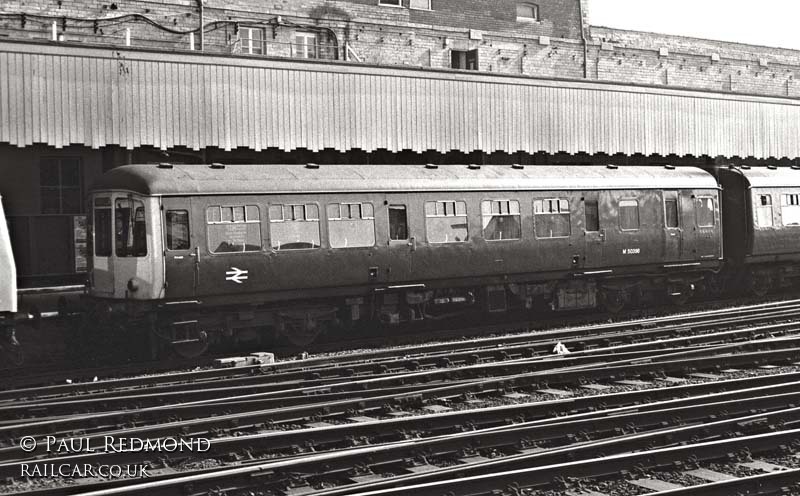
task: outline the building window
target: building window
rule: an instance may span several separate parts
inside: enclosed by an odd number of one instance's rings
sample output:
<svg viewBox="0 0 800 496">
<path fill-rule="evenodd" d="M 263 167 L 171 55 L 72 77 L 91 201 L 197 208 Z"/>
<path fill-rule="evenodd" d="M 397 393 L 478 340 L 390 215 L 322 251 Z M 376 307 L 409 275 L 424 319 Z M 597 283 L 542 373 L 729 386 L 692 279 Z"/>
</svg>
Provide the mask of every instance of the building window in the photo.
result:
<svg viewBox="0 0 800 496">
<path fill-rule="evenodd" d="M 41 209 L 42 214 L 77 214 L 81 212 L 82 205 L 81 194 L 82 179 L 80 158 L 44 158 L 40 164 L 40 187 Z"/>
<path fill-rule="evenodd" d="M 190 246 L 189 227 L 189 216 L 187 210 L 168 210 L 165 215 L 166 221 L 166 244 L 168 250 L 188 250 Z"/>
<path fill-rule="evenodd" d="M 409 7 L 412 9 L 431 10 L 431 0 L 410 0 Z"/>
<path fill-rule="evenodd" d="M 640 226 L 639 210 L 638 205 L 638 201 L 634 200 L 620 200 L 619 205 L 619 212 L 620 226 L 622 230 L 638 230 Z"/>
<path fill-rule="evenodd" d="M 488 200 L 482 202 L 481 206 L 483 234 L 485 240 L 517 240 L 521 238 L 521 222 L 519 202 L 514 200 Z"/>
<path fill-rule="evenodd" d="M 117 199 L 115 203 L 115 222 L 116 256 L 120 258 L 127 257 L 143 257 L 147 255 L 146 231 L 145 211 L 143 202 L 139 200 L 123 199 Z"/>
<path fill-rule="evenodd" d="M 714 199 L 711 197 L 698 197 L 695 202 L 695 211 L 698 227 L 713 227 L 715 224 L 715 212 Z"/>
<path fill-rule="evenodd" d="M 800 194 L 782 194 L 782 221 L 784 226 L 800 226 Z"/>
<path fill-rule="evenodd" d="M 299 32 L 295 34 L 294 52 L 292 56 L 299 58 L 319 58 L 319 50 L 318 37 L 316 33 L 306 32 Z"/>
<path fill-rule="evenodd" d="M 585 231 L 590 232 L 599 232 L 599 219 L 598 202 L 595 200 L 590 200 L 584 202 L 585 218 Z"/>
<path fill-rule="evenodd" d="M 280 251 L 320 248 L 320 234 L 319 207 L 315 204 L 272 204 L 269 208 L 271 245 L 273 250 Z"/>
<path fill-rule="evenodd" d="M 537 238 L 554 238 L 569 237 L 571 232 L 571 227 L 569 205 L 569 200 L 562 198 L 550 199 L 535 200 L 533 204 L 534 210 L 535 233 Z"/>
<path fill-rule="evenodd" d="M 208 241 L 209 250 L 213 253 L 230 253 L 260 251 L 261 247 L 261 233 L 260 214 L 258 206 L 252 205 L 245 206 L 211 206 L 206 209 Z"/>
<path fill-rule="evenodd" d="M 402 0 L 379 0 L 378 3 L 379 5 L 388 6 L 396 6 L 401 7 L 402 5 Z"/>
<path fill-rule="evenodd" d="M 241 53 L 256 55 L 262 55 L 265 53 L 264 48 L 264 33 L 263 29 L 254 27 L 239 27 L 239 35 L 241 43 Z"/>
<path fill-rule="evenodd" d="M 468 222 L 467 217 L 466 202 L 462 201 L 433 201 L 435 202 L 425 202 L 426 228 L 427 238 L 429 243 L 447 243 L 464 242 L 468 240 Z"/>
<path fill-rule="evenodd" d="M 529 3 L 521 3 L 516 5 L 516 16 L 518 21 L 539 21 L 539 9 L 538 5 Z"/>
<path fill-rule="evenodd" d="M 773 219 L 772 200 L 771 195 L 756 195 L 755 219 L 756 227 L 773 227 Z"/>
<path fill-rule="evenodd" d="M 465 51 L 463 50 L 451 50 L 451 68 L 455 69 L 470 70 L 479 70 L 478 49 Z"/>
<path fill-rule="evenodd" d="M 339 248 L 371 247 L 375 245 L 374 214 L 374 206 L 370 203 L 337 203 L 328 205 L 327 210 L 330 248 Z"/>
<path fill-rule="evenodd" d="M 407 213 L 405 205 L 389 205 L 389 240 L 408 240 L 408 232 Z"/>
</svg>

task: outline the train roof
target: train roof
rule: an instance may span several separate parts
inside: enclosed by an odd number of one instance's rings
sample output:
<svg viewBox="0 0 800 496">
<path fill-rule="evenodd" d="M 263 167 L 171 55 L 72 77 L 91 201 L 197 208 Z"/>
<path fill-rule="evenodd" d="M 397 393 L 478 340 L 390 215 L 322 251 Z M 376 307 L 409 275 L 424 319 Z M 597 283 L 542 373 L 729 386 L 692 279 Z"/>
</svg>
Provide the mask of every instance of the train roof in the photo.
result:
<svg viewBox="0 0 800 496">
<path fill-rule="evenodd" d="M 228 194 L 353 192 L 472 191 L 634 189 L 697 189 L 718 188 L 715 179 L 705 171 L 692 167 L 629 166 L 588 166 L 582 165 L 513 167 L 509 165 L 484 165 L 479 167 L 463 165 L 440 165 L 434 168 L 426 165 L 261 165 L 248 164 L 217 166 L 201 165 L 163 165 L 148 164 L 122 166 L 111 170 L 99 178 L 92 187 L 93 191 L 123 190 L 149 196 L 207 195 Z"/>
<path fill-rule="evenodd" d="M 723 172 L 728 171 L 740 174 L 745 178 L 750 187 L 800 187 L 800 169 L 792 167 L 765 167 L 749 168 L 733 167 L 729 169 L 722 169 Z"/>
</svg>

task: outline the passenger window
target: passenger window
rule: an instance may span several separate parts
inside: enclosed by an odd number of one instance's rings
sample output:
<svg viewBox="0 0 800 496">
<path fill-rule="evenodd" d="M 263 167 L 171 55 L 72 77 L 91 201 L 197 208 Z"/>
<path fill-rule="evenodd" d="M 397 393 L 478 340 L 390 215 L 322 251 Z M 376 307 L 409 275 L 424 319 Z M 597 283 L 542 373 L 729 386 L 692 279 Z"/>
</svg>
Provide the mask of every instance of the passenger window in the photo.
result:
<svg viewBox="0 0 800 496">
<path fill-rule="evenodd" d="M 800 226 L 800 194 L 786 194 L 782 195 L 782 222 L 784 226 Z"/>
<path fill-rule="evenodd" d="M 566 199 L 542 199 L 533 201 L 535 232 L 537 238 L 554 238 L 569 237 L 571 232 L 571 225 L 569 207 L 569 201 Z"/>
<path fill-rule="evenodd" d="M 482 202 L 481 207 L 483 235 L 485 240 L 517 240 L 521 238 L 521 223 L 519 202 L 515 200 L 487 200 Z"/>
<path fill-rule="evenodd" d="M 466 202 L 462 201 L 434 201 L 425 203 L 426 227 L 427 239 L 429 243 L 445 243 L 464 242 L 468 240 L 468 223 L 466 207 Z"/>
<path fill-rule="evenodd" d="M 665 226 L 668 228 L 679 228 L 678 211 L 678 204 L 677 199 L 671 198 L 669 199 L 665 199 Z"/>
<path fill-rule="evenodd" d="M 260 214 L 257 206 L 211 206 L 206 209 L 208 241 L 209 250 L 213 253 L 234 253 L 258 251 L 262 248 Z"/>
<path fill-rule="evenodd" d="M 599 218 L 598 203 L 596 200 L 584 201 L 585 219 L 585 231 L 590 232 L 599 232 Z"/>
<path fill-rule="evenodd" d="M 698 197 L 695 202 L 695 211 L 698 227 L 711 227 L 715 225 L 715 211 L 714 200 L 710 197 Z"/>
<path fill-rule="evenodd" d="M 271 246 L 273 250 L 281 251 L 320 248 L 319 207 L 314 204 L 302 204 L 288 205 L 276 204 L 270 206 L 270 226 Z"/>
<path fill-rule="evenodd" d="M 116 256 L 125 258 L 130 257 L 142 257 L 147 255 L 146 230 L 145 212 L 143 202 L 139 200 L 125 199 L 118 199 L 115 203 L 115 246 Z"/>
<path fill-rule="evenodd" d="M 756 195 L 755 218 L 756 227 L 773 227 L 773 219 L 772 200 L 771 195 Z"/>
<path fill-rule="evenodd" d="M 370 247 L 375 245 L 374 210 L 372 203 L 338 203 L 328 205 L 328 219 L 329 239 L 331 248 L 345 248 Z"/>
<path fill-rule="evenodd" d="M 94 233 L 95 255 L 99 257 L 110 257 L 112 253 L 112 211 L 109 204 L 109 208 L 94 208 L 94 220 L 93 225 Z"/>
<path fill-rule="evenodd" d="M 189 216 L 187 210 L 168 210 L 165 215 L 166 221 L 166 244 L 168 250 L 186 250 L 190 247 L 189 224 Z"/>
<path fill-rule="evenodd" d="M 409 236 L 408 234 L 407 213 L 405 205 L 389 205 L 389 240 L 408 240 Z"/>
<path fill-rule="evenodd" d="M 619 210 L 620 226 L 622 230 L 639 230 L 640 225 L 638 201 L 634 200 L 620 200 L 619 205 Z"/>
</svg>

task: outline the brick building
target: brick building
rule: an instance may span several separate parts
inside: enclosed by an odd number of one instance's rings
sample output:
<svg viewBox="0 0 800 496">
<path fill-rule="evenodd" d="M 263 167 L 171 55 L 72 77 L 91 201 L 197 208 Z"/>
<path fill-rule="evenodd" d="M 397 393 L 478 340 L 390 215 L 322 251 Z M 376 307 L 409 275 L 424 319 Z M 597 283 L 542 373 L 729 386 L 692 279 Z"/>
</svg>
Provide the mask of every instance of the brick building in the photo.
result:
<svg viewBox="0 0 800 496">
<path fill-rule="evenodd" d="M 800 77 L 800 52 L 597 27 L 586 25 L 586 0 L 277 0 L 273 2 L 204 0 L 7 0 L 0 5 L 0 176 L 6 178 L 0 185 L 13 231 L 16 255 L 25 283 L 79 280 L 83 269 L 82 198 L 94 178 L 108 168 L 131 162 L 432 162 L 462 162 L 589 163 L 620 162 L 710 164 L 720 155 L 728 160 L 786 162 L 800 156 L 796 129 L 783 126 L 800 114 L 796 78 Z M 51 250 L 54 242 L 69 249 Z"/>
</svg>

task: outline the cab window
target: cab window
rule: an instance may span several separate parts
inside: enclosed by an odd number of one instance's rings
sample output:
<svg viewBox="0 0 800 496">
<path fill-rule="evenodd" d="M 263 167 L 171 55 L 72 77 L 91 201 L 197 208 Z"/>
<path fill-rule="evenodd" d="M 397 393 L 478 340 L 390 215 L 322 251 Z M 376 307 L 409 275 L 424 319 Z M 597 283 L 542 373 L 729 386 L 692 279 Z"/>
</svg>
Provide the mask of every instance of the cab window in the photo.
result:
<svg viewBox="0 0 800 496">
<path fill-rule="evenodd" d="M 94 250 L 95 256 L 102 257 L 110 257 L 112 254 L 112 211 L 110 198 L 96 198 L 95 201 L 93 225 L 94 239 Z"/>
<path fill-rule="evenodd" d="M 145 212 L 143 202 L 139 200 L 127 199 L 117 199 L 115 203 L 115 246 L 116 256 L 124 258 L 131 257 L 142 257 L 147 255 L 146 230 Z"/>
<path fill-rule="evenodd" d="M 252 205 L 235 205 L 233 206 L 211 206 L 206 209 L 208 240 L 209 249 L 213 253 L 230 253 L 260 251 L 261 247 L 261 233 L 260 214 L 258 206 Z"/>
<path fill-rule="evenodd" d="M 269 208 L 271 246 L 273 250 L 282 251 L 320 248 L 320 226 L 319 207 L 315 204 L 272 204 Z"/>
</svg>

